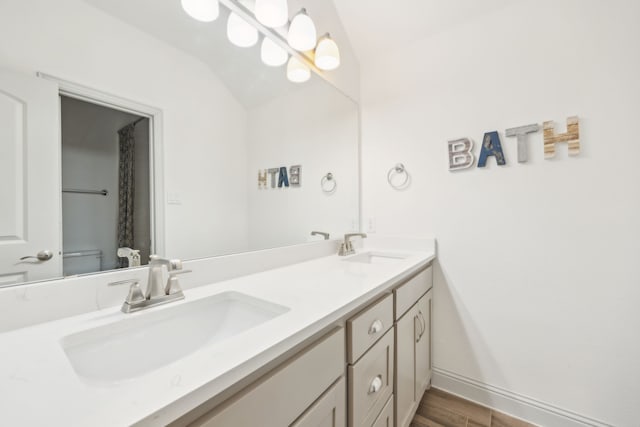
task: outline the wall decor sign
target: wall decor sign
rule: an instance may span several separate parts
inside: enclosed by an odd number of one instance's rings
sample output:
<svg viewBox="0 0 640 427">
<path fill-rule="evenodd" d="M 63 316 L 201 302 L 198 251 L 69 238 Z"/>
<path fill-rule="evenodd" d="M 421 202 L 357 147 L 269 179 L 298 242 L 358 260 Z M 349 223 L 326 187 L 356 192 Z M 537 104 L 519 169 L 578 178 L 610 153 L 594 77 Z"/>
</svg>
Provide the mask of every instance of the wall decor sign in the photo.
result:
<svg viewBox="0 0 640 427">
<path fill-rule="evenodd" d="M 270 182 L 270 188 L 287 188 L 291 186 L 297 187 L 301 185 L 301 165 L 293 165 L 288 170 L 286 166 L 258 170 L 258 189 L 268 189 L 268 182 Z M 271 180 L 267 180 L 269 176 Z"/>
<path fill-rule="evenodd" d="M 556 134 L 554 121 L 545 121 L 543 125 L 544 155 L 546 159 L 554 158 L 556 143 L 567 143 L 569 155 L 574 156 L 580 153 L 580 143 L 579 120 L 577 116 L 567 118 L 567 133 Z M 475 157 L 473 153 L 473 141 L 469 137 L 448 141 L 449 163 L 449 171 L 467 169 L 473 166 L 475 162 Z M 506 162 L 499 134 L 496 130 L 484 134 L 477 164 L 478 168 L 485 168 L 489 157 L 494 157 L 498 165 L 503 166 Z M 505 137 L 515 137 L 517 142 L 518 163 L 528 163 L 527 146 L 527 138 L 529 134 L 540 132 L 540 127 L 537 123 L 506 129 Z"/>
</svg>

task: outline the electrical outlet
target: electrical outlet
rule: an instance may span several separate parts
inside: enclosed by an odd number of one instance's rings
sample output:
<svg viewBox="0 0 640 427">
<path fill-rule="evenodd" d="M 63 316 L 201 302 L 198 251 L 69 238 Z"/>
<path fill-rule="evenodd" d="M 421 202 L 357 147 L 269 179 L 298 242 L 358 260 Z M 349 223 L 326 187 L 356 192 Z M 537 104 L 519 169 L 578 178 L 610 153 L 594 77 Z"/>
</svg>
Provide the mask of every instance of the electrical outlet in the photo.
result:
<svg viewBox="0 0 640 427">
<path fill-rule="evenodd" d="M 371 233 L 375 233 L 376 231 L 376 221 L 374 217 L 370 217 L 368 220 L 367 227 L 367 232 Z"/>
</svg>

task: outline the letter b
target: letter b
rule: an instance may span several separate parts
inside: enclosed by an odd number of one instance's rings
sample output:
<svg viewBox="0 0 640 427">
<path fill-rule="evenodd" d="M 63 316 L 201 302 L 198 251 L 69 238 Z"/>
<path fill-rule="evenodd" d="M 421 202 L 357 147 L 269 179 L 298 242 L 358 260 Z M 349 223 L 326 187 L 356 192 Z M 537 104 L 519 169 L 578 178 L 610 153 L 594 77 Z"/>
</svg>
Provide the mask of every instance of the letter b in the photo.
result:
<svg viewBox="0 0 640 427">
<path fill-rule="evenodd" d="M 475 159 L 473 153 L 471 152 L 473 148 L 473 142 L 467 138 L 463 138 L 456 140 L 448 141 L 449 159 L 449 170 L 452 171 L 464 169 L 471 167 L 474 163 Z"/>
</svg>

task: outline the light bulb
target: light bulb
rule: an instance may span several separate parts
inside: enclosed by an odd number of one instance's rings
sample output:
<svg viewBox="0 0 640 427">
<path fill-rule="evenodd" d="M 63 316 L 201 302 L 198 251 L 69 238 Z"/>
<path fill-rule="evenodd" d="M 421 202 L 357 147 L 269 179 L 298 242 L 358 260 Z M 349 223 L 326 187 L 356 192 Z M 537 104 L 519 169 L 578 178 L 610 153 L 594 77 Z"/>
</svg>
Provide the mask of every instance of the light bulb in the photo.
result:
<svg viewBox="0 0 640 427">
<path fill-rule="evenodd" d="M 261 47 L 261 58 L 264 64 L 271 66 L 277 67 L 282 65 L 286 63 L 288 58 L 288 53 L 266 36 L 263 40 Z"/>
<path fill-rule="evenodd" d="M 229 16 L 227 23 L 227 35 L 231 43 L 239 47 L 250 47 L 256 44 L 258 40 L 258 30 L 255 28 L 238 15 L 232 12 Z"/>
<path fill-rule="evenodd" d="M 316 66 L 320 69 L 329 71 L 337 68 L 340 64 L 340 55 L 338 47 L 334 40 L 333 40 L 327 32 L 319 41 L 315 51 L 315 57 L 314 61 Z"/>
<path fill-rule="evenodd" d="M 255 5 L 255 15 L 257 20 L 264 25 L 268 27 L 275 28 L 284 26 L 287 23 L 289 14 L 288 9 L 287 0 L 256 0 Z"/>
<path fill-rule="evenodd" d="M 189 16 L 199 21 L 206 22 L 214 21 L 219 15 L 219 5 L 218 0 L 181 0 L 182 7 Z"/>
<path fill-rule="evenodd" d="M 287 67 L 287 77 L 291 82 L 298 83 L 306 82 L 310 78 L 311 74 L 310 69 L 296 57 L 292 56 L 289 60 Z"/>
<path fill-rule="evenodd" d="M 303 8 L 295 16 L 290 24 L 287 39 L 290 46 L 299 51 L 307 51 L 312 50 L 316 46 L 317 34 L 315 26 L 311 18 L 307 14 L 306 10 Z"/>
</svg>

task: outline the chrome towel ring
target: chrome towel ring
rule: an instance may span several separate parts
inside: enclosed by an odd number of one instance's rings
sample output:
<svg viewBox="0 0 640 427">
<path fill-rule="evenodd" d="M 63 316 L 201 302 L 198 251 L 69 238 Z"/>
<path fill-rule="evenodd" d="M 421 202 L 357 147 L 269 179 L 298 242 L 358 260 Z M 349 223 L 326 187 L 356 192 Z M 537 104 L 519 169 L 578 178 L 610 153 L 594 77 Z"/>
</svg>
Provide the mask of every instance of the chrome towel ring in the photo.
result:
<svg viewBox="0 0 640 427">
<path fill-rule="evenodd" d="M 410 182 L 410 176 L 404 165 L 401 162 L 392 167 L 389 171 L 387 175 L 387 179 L 391 187 L 397 190 L 401 190 L 407 188 Z M 394 177 L 400 177 L 395 179 Z"/>
<path fill-rule="evenodd" d="M 331 172 L 328 172 L 321 180 L 321 188 L 323 192 L 327 194 L 331 194 L 335 192 L 337 188 L 337 182 Z"/>
</svg>

